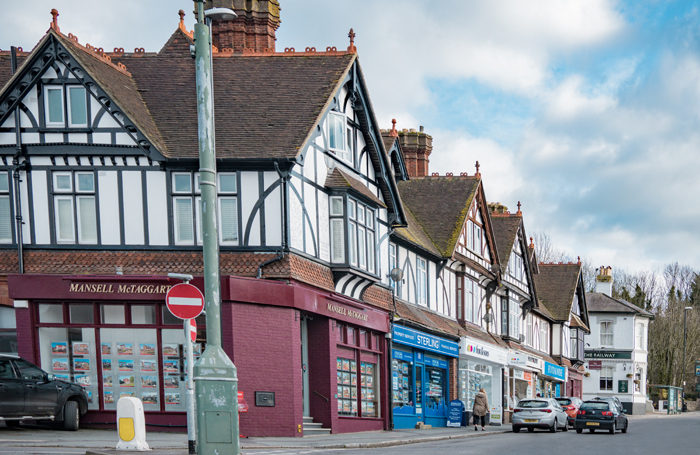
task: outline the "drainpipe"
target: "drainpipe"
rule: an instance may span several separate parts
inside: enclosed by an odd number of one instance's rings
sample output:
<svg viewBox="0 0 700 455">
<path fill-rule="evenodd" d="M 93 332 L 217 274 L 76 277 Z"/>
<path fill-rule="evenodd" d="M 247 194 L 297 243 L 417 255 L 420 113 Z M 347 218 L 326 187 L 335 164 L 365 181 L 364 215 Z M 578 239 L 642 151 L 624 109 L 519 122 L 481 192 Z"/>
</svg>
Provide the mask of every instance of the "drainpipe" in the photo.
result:
<svg viewBox="0 0 700 455">
<path fill-rule="evenodd" d="M 23 223 L 21 211 L 20 184 L 20 170 L 28 170 L 28 163 L 26 160 L 20 164 L 18 159 L 22 154 L 23 149 L 21 137 L 20 123 L 20 108 L 16 106 L 15 113 L 16 152 L 13 158 L 13 163 L 14 167 L 13 171 L 15 212 L 15 216 L 17 239 L 18 261 L 18 273 L 24 274 L 23 257 L 23 244 L 22 227 Z M 12 75 L 17 71 L 17 47 L 11 46 L 11 65 Z"/>
</svg>

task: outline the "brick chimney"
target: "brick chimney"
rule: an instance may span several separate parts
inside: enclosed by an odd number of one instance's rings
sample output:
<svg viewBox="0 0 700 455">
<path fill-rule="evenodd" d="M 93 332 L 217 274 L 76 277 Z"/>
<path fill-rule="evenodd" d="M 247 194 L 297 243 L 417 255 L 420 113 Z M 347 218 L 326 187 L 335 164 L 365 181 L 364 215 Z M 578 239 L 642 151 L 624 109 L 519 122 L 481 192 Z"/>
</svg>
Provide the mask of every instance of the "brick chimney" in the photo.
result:
<svg viewBox="0 0 700 455">
<path fill-rule="evenodd" d="M 246 49 L 252 49 L 257 52 L 263 52 L 265 49 L 275 51 L 275 32 L 280 24 L 280 8 L 278 0 L 213 0 L 206 3 L 206 8 L 221 7 L 233 9 L 238 16 L 235 20 L 213 21 L 212 26 L 212 37 L 213 45 L 219 49 L 230 48 L 239 53 Z"/>
<path fill-rule="evenodd" d="M 598 270 L 598 274 L 596 277 L 596 292 L 602 293 L 608 295 L 610 298 L 612 295 L 612 288 L 613 284 L 612 269 L 609 265 L 608 267 L 601 266 Z"/>
<path fill-rule="evenodd" d="M 411 178 L 419 178 L 429 176 L 429 157 L 432 151 L 432 137 L 424 132 L 422 125 L 418 132 L 414 129 L 398 131 L 398 136 L 403 154 L 404 159 L 408 173 Z"/>
</svg>

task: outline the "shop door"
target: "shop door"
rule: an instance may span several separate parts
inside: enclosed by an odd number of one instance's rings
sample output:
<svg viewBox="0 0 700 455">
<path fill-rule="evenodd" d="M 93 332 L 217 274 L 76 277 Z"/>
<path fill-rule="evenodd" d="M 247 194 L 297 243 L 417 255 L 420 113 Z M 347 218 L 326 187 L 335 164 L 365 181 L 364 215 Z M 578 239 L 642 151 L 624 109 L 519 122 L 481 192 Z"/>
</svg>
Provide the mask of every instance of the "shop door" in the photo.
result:
<svg viewBox="0 0 700 455">
<path fill-rule="evenodd" d="M 423 414 L 423 366 L 416 366 L 415 371 L 415 408 L 416 412 L 420 421 Z"/>
<path fill-rule="evenodd" d="M 302 316 L 300 325 L 301 329 L 301 360 L 302 382 L 303 408 L 303 416 L 307 417 L 310 416 L 309 407 L 309 395 L 308 348 L 308 342 L 307 321 L 306 317 Z"/>
</svg>

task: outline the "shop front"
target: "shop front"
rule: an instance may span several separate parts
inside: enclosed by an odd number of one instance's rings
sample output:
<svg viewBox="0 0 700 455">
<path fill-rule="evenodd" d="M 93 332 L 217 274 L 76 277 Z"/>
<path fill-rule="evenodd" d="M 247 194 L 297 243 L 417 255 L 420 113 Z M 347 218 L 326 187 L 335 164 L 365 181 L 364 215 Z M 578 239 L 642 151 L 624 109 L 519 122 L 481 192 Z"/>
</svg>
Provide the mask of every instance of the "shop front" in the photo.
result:
<svg viewBox="0 0 700 455">
<path fill-rule="evenodd" d="M 238 390 L 249 404 L 248 412 L 240 415 L 240 431 L 247 436 L 304 436 L 304 423 L 312 420 L 335 433 L 380 430 L 388 428 L 388 398 L 385 393 L 387 380 L 386 335 L 389 329 L 387 313 L 347 297 L 299 283 L 224 276 L 221 282 L 222 346 L 237 367 Z M 143 401 L 148 430 L 164 429 L 186 431 L 186 383 L 185 336 L 182 321 L 172 316 L 165 305 L 165 296 L 169 288 L 178 283 L 165 277 L 107 276 L 13 275 L 9 277 L 10 296 L 15 300 L 20 355 L 59 377 L 81 384 L 90 396 L 89 411 L 81 422 L 92 426 L 116 424 L 116 402 L 121 396 L 137 397 Z M 196 356 L 206 348 L 205 316 L 197 318 Z M 202 289 L 203 280 L 197 277 L 190 283 Z"/>
<path fill-rule="evenodd" d="M 583 372 L 571 366 L 568 370 L 568 376 L 566 392 L 566 396 L 582 398 L 582 394 Z"/>
<path fill-rule="evenodd" d="M 483 388 L 487 396 L 490 408 L 490 424 L 499 425 L 503 423 L 502 386 L 504 382 L 504 369 L 507 362 L 508 352 L 502 348 L 468 338 L 462 338 L 460 345 L 460 353 L 458 377 L 459 383 L 459 398 L 464 404 L 468 419 L 471 418 L 474 399 L 477 393 Z"/>
<path fill-rule="evenodd" d="M 88 414 L 81 419 L 82 423 L 95 425 L 114 424 L 117 402 L 121 397 L 136 397 L 142 401 L 149 424 L 178 427 L 185 426 L 187 369 L 183 321 L 174 317 L 165 307 L 165 295 L 174 282 L 164 277 L 111 277 L 22 275 L 9 277 L 9 292 L 15 300 L 18 334 L 18 354 L 60 379 L 81 384 L 89 397 Z M 196 359 L 206 346 L 205 317 L 200 315 L 197 319 L 197 338 L 193 348 Z M 201 280 L 192 282 L 201 289 Z"/>
<path fill-rule="evenodd" d="M 506 417 L 510 419 L 514 408 L 521 399 L 534 398 L 537 396 L 537 376 L 542 373 L 544 367 L 544 363 L 542 359 L 529 353 L 518 351 L 510 350 L 507 358 L 508 371 L 507 407 Z"/>
<path fill-rule="evenodd" d="M 391 388 L 393 407 L 393 428 L 400 429 L 414 428 L 419 421 L 437 427 L 446 427 L 448 406 L 451 399 L 450 392 L 450 360 L 459 358 L 459 344 L 455 342 L 407 327 L 394 325 L 392 332 L 393 346 L 392 353 Z"/>
<path fill-rule="evenodd" d="M 543 373 L 538 376 L 538 393 L 543 397 L 552 398 L 565 396 L 565 386 L 567 378 L 567 368 L 550 362 L 544 361 L 544 368 Z"/>
</svg>

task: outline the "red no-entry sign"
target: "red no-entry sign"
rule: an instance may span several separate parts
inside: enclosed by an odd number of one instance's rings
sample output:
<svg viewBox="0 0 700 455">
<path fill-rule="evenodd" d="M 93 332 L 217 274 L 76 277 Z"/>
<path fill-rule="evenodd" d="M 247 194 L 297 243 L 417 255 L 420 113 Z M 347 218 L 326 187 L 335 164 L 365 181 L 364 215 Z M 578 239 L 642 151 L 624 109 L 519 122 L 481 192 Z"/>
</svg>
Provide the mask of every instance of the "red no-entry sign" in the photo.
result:
<svg viewBox="0 0 700 455">
<path fill-rule="evenodd" d="M 190 319 L 190 335 L 189 333 L 192 343 L 196 342 L 197 333 L 196 320 L 194 319 Z"/>
<path fill-rule="evenodd" d="M 204 305 L 204 298 L 200 290 L 194 286 L 189 284 L 182 283 L 174 286 L 169 290 L 166 296 L 166 303 L 168 308 L 173 315 L 181 319 L 194 319 L 203 311 Z"/>
</svg>

